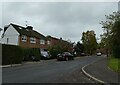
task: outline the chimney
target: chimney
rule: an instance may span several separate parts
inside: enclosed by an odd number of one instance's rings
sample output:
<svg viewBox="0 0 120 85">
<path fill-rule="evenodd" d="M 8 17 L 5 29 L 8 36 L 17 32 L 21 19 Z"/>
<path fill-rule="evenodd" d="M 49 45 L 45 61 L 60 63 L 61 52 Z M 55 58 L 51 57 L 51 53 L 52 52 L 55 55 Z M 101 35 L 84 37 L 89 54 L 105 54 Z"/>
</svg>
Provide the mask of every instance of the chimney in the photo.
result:
<svg viewBox="0 0 120 85">
<path fill-rule="evenodd" d="M 33 27 L 31 26 L 27 26 L 26 29 L 31 30 L 33 30 Z"/>
<path fill-rule="evenodd" d="M 60 40 L 62 40 L 62 37 L 60 37 Z"/>
</svg>

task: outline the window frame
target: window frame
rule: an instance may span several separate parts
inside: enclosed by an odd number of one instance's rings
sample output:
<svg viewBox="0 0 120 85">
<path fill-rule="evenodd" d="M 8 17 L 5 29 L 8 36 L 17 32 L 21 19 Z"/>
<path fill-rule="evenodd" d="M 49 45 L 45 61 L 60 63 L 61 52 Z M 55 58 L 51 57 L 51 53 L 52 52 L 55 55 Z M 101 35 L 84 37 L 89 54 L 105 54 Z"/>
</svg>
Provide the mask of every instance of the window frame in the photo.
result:
<svg viewBox="0 0 120 85">
<path fill-rule="evenodd" d="M 30 37 L 30 43 L 34 43 L 32 44 L 36 43 L 36 38 L 34 37 Z"/>
<path fill-rule="evenodd" d="M 22 43 L 23 42 L 27 42 L 27 36 L 26 35 L 22 35 L 21 38 Z"/>
<path fill-rule="evenodd" d="M 40 39 L 40 43 L 41 45 L 45 45 L 45 40 L 44 39 Z"/>
<path fill-rule="evenodd" d="M 47 40 L 47 44 L 50 45 L 50 40 Z"/>
</svg>

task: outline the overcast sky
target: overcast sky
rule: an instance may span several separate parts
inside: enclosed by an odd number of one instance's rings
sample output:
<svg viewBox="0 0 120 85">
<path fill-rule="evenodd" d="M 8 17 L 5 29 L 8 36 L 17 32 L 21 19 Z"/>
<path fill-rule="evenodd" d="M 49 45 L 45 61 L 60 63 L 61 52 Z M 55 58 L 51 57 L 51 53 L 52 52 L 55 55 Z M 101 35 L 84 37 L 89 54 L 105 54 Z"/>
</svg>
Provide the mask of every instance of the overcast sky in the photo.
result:
<svg viewBox="0 0 120 85">
<path fill-rule="evenodd" d="M 6 3 L 2 3 L 2 24 L 0 24 L 0 28 L 1 26 L 3 29 L 4 25 L 6 25 L 12 22 L 13 23 L 20 24 L 18 25 L 24 26 L 26 25 L 25 21 L 28 21 L 28 25 L 31 25 L 35 28 L 33 29 L 45 35 L 50 35 L 54 37 L 60 38 L 61 37 L 66 40 L 70 39 L 72 42 L 76 41 L 74 42 L 80 41 L 82 34 L 82 32 L 89 30 L 94 30 L 96 34 L 96 37 L 99 37 L 103 32 L 102 26 L 99 23 L 103 20 L 105 20 L 105 15 L 111 14 L 112 12 L 117 11 L 118 11 L 118 3 L 116 2 L 4 2 Z"/>
</svg>

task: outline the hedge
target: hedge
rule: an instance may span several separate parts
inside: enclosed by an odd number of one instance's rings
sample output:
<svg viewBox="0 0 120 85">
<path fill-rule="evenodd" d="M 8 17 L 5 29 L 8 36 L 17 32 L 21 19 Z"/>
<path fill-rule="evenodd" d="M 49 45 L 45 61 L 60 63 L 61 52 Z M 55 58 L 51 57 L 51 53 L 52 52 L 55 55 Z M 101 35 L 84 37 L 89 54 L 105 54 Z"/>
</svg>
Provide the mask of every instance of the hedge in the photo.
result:
<svg viewBox="0 0 120 85">
<path fill-rule="evenodd" d="M 40 49 L 38 48 L 23 48 L 23 55 L 24 61 L 29 61 L 33 60 L 33 58 L 32 60 L 33 56 L 35 61 L 39 61 L 41 56 Z"/>
<path fill-rule="evenodd" d="M 35 61 L 39 61 L 40 59 L 41 54 L 40 53 L 40 49 L 38 48 L 22 48 L 18 46 L 12 45 L 10 45 L 2 44 L 2 65 L 17 64 L 22 63 L 23 60 L 29 61 L 33 60 L 33 58 L 32 60 L 33 56 Z"/>
<path fill-rule="evenodd" d="M 2 44 L 2 65 L 15 64 L 17 64 L 22 62 L 23 54 L 22 56 L 23 53 L 22 48 L 18 46 L 12 45 L 8 45 Z"/>
<path fill-rule="evenodd" d="M 113 50 L 113 56 L 116 58 L 120 58 L 120 46 L 114 46 L 112 50 Z"/>
</svg>

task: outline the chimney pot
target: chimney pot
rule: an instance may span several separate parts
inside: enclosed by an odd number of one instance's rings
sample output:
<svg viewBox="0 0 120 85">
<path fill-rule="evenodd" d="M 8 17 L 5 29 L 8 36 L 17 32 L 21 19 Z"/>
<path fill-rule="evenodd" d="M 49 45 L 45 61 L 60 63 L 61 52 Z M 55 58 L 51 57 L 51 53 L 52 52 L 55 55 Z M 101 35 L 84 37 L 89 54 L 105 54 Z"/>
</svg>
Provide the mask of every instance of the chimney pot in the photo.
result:
<svg viewBox="0 0 120 85">
<path fill-rule="evenodd" d="M 33 27 L 31 26 L 27 26 L 26 29 L 31 30 L 33 30 Z"/>
</svg>

